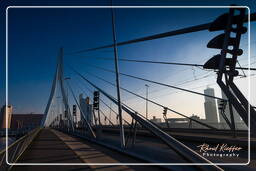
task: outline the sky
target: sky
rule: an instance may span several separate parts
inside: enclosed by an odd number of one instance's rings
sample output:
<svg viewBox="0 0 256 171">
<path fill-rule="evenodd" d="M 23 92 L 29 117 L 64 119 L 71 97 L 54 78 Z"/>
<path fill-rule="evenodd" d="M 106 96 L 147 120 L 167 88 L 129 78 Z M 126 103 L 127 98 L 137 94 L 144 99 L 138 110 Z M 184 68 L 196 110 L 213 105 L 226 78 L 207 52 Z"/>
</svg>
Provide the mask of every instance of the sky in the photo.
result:
<svg viewBox="0 0 256 171">
<path fill-rule="evenodd" d="M 72 9 L 68 8 L 62 9 L 50 8 L 9 8 L 8 13 L 8 74 L 9 104 L 14 105 L 14 113 L 43 113 L 48 100 L 56 66 L 57 57 L 60 47 L 64 47 L 64 71 L 65 77 L 71 77 L 70 83 L 77 97 L 83 91 L 88 94 L 86 87 L 92 88 L 69 69 L 69 65 L 75 68 L 93 82 L 112 95 L 116 96 L 116 89 L 112 86 L 107 84 L 88 74 L 92 73 L 114 83 L 115 79 L 114 74 L 105 72 L 89 66 L 91 64 L 114 70 L 114 60 L 102 60 L 98 58 L 114 58 L 112 48 L 85 53 L 72 53 L 80 50 L 96 47 L 112 43 L 111 10 L 94 8 Z M 116 34 L 118 42 L 195 25 L 211 22 L 217 17 L 228 10 L 223 8 L 210 8 L 204 9 L 200 8 L 175 8 L 162 9 L 150 8 L 143 8 L 115 9 L 116 25 Z M 121 58 L 203 64 L 214 55 L 220 52 L 214 49 L 209 49 L 205 46 L 212 38 L 221 33 L 205 31 L 198 32 L 118 47 L 118 56 Z M 207 86 L 215 89 L 215 95 L 221 98 L 221 93 L 216 83 L 216 74 L 212 71 L 207 71 L 194 67 L 184 67 L 169 65 L 144 64 L 123 62 L 119 61 L 120 72 L 182 87 L 202 93 Z M 189 116 L 195 114 L 204 119 L 204 97 L 148 83 L 125 77 L 120 77 L 121 86 L 144 96 L 146 92 L 145 84 L 149 84 L 149 98 Z M 221 5 L 230 4 L 232 1 L 219 1 L 215 3 L 211 1 L 194 1 L 194 3 L 186 1 L 182 4 L 176 1 L 152 3 L 148 4 L 142 1 L 131 4 L 124 1 L 114 2 L 114 5 Z M 23 1 L 14 2 L 1 5 L 1 35 L 4 35 L 0 43 L 2 61 L 1 68 L 1 82 L 5 83 L 5 30 L 4 26 L 5 16 L 4 8 L 9 5 L 24 5 Z M 121 91 L 121 97 L 124 102 L 143 114 L 145 113 L 145 101 Z M 239 59 L 241 66 L 248 67 L 248 34 L 243 34 L 241 43 L 244 53 Z M 245 78 L 239 77 L 236 82 L 242 92 L 248 95 L 248 79 L 251 79 L 252 89 L 256 82 L 255 75 Z M 256 67 L 255 38 L 256 23 L 251 23 L 251 67 Z M 162 117 L 162 108 L 149 104 L 149 117 Z M 5 102 L 5 84 L 1 84 L 0 90 L 1 94 L 1 107 Z M 252 104 L 256 106 L 255 91 L 254 88 L 251 93 Z M 89 2 L 82 5 L 109 5 L 105 0 L 98 4 L 94 4 Z M 63 5 L 69 4 L 64 1 L 53 1 L 52 5 L 58 4 Z M 243 5 L 254 5 L 247 1 L 243 1 Z M 76 103 L 69 96 L 71 105 Z M 41 0 L 33 5 L 42 5 Z M 177 115 L 170 113 L 170 117 L 177 117 Z M 109 105 L 110 101 L 103 97 Z M 78 6 L 83 4 L 77 1 Z"/>
</svg>

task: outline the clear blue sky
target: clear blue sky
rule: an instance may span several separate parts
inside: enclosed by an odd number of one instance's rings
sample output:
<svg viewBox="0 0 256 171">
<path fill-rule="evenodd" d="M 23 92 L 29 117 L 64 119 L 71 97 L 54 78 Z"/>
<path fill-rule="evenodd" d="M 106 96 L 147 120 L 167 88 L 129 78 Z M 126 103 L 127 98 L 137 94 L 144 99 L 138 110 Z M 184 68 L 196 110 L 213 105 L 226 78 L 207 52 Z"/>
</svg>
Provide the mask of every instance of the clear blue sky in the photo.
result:
<svg viewBox="0 0 256 171">
<path fill-rule="evenodd" d="M 65 76 L 73 77 L 71 83 L 77 94 L 81 92 L 76 85 L 82 85 L 78 78 L 68 69 L 68 65 L 75 67 L 82 73 L 88 71 L 103 77 L 111 82 L 115 81 L 113 74 L 103 72 L 99 70 L 86 66 L 86 63 L 90 63 L 107 68 L 114 69 L 113 61 L 102 61 L 97 59 L 97 57 L 113 57 L 112 49 L 107 49 L 100 51 L 74 55 L 68 55 L 69 52 L 90 48 L 112 43 L 111 16 L 110 9 L 35 9 L 9 9 L 9 31 L 9 103 L 14 105 L 15 113 L 25 113 L 30 112 L 39 113 L 43 113 L 48 99 L 55 70 L 57 53 L 60 47 L 64 46 L 64 55 Z M 216 17 L 227 11 L 227 9 L 115 9 L 116 19 L 117 41 L 123 41 L 135 38 L 168 31 L 198 24 L 202 24 L 213 21 Z M 210 50 L 206 48 L 207 42 L 217 34 L 206 31 L 189 34 L 124 46 L 118 48 L 119 56 L 124 58 L 181 62 L 198 63 L 202 64 L 213 55 L 219 52 L 215 50 Z M 186 71 L 181 67 L 124 63 L 120 61 L 120 70 L 125 73 L 173 84 L 181 83 L 185 80 L 190 80 L 208 73 L 197 69 L 190 68 Z M 124 2 L 114 5 L 228 5 L 236 2 L 232 1 L 205 1 L 201 0 L 192 2 L 184 1 L 179 1 L 161 2 L 148 4 L 141 1 L 133 4 L 129 4 Z M 143 95 L 145 83 L 135 80 L 121 77 L 121 85 Z M 4 10 L 8 2 L 1 6 L 1 40 L 0 44 L 1 58 L 5 56 L 5 14 Z M 5 57 L 1 61 L 1 84 L 0 89 L 1 101 L 1 105 L 4 104 L 5 78 Z M 89 76 L 90 79 L 109 92 L 115 94 L 115 89 L 94 78 Z M 210 84 L 214 76 L 209 79 L 195 84 L 191 87 L 196 87 L 201 85 Z M 102 1 L 102 3 L 92 4 L 79 3 L 75 5 L 108 5 L 108 1 Z M 150 85 L 150 91 L 156 91 L 162 88 L 158 86 Z M 150 97 L 154 98 L 172 91 L 168 90 L 167 92 L 156 93 Z M 68 5 L 68 3 L 57 3 L 57 0 L 46 5 Z M 166 104 L 175 107 L 175 102 L 171 104 L 172 99 L 169 95 L 167 99 L 163 100 L 171 102 Z M 133 97 L 123 92 L 122 96 L 124 100 Z M 242 1 L 242 4 L 238 3 L 236 4 L 250 6 L 250 1 Z M 44 5 L 39 1 L 32 5 Z M 244 36 L 243 41 L 246 47 L 246 36 Z M 19 5 L 27 5 L 21 1 Z M 240 62 L 246 65 L 246 60 Z M 133 103 L 139 104 L 135 99 Z M 255 29 L 255 23 L 251 25 Z M 12 3 L 11 5 L 17 5 L 17 3 Z M 256 55 L 254 51 L 251 56 Z M 241 58 L 246 59 L 246 55 Z M 107 50 L 111 52 L 102 52 Z"/>
</svg>

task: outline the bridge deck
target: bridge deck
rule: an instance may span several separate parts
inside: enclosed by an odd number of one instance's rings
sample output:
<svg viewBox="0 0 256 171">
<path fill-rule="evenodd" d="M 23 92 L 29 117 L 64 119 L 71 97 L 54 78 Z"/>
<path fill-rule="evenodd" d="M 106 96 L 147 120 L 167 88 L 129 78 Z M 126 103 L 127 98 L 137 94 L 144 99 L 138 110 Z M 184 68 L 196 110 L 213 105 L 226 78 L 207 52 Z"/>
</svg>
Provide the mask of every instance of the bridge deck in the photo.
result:
<svg viewBox="0 0 256 171">
<path fill-rule="evenodd" d="M 20 163 L 77 163 L 81 162 L 81 161 L 77 155 L 62 141 L 49 129 L 43 129 L 32 143 L 30 147 L 24 152 L 22 156 L 19 160 Z"/>
<path fill-rule="evenodd" d="M 16 163 L 62 163 L 66 164 L 71 163 L 103 163 L 102 165 L 94 165 L 92 164 L 88 166 L 84 165 L 68 165 L 62 166 L 58 165 L 50 166 L 15 166 L 10 170 L 21 170 L 32 171 L 36 170 L 40 171 L 51 170 L 56 170 L 60 169 L 64 171 L 79 170 L 100 170 L 105 171 L 126 170 L 130 171 L 135 170 L 164 170 L 162 168 L 151 166 L 145 166 L 105 165 L 104 163 L 131 163 L 145 162 L 128 156 L 98 145 L 80 138 L 76 138 L 59 131 L 50 129 L 42 129 L 38 135 L 25 152 L 24 152 Z M 158 140 L 151 137 L 145 137 L 137 136 L 136 146 L 128 148 L 129 152 L 139 154 L 156 162 L 159 160 L 163 162 L 184 162 L 180 157 Z M 108 134 L 105 133 L 100 137 L 100 141 L 109 144 L 119 146 L 119 136 L 114 134 Z M 247 157 L 241 153 L 241 157 L 239 157 L 237 162 L 242 162 Z M 191 166 L 183 166 L 182 169 L 189 170 L 197 169 Z M 176 166 L 169 166 L 170 170 L 177 170 Z M 192 148 L 197 144 L 191 143 L 185 145 L 187 145 Z M 252 166 L 248 166 L 246 170 L 250 170 Z M 242 166 L 235 166 L 238 168 L 242 170 Z"/>
<path fill-rule="evenodd" d="M 24 152 L 17 162 L 18 163 L 81 163 L 110 163 L 131 162 L 133 163 L 142 162 L 126 156 L 121 154 L 104 148 L 100 146 L 98 146 L 87 144 L 75 138 L 61 132 L 49 129 L 43 129 L 38 135 L 27 150 Z M 84 170 L 105 170 L 109 171 L 116 170 L 141 170 L 141 166 L 110 166 L 102 165 L 98 166 L 92 165 L 88 166 L 84 165 L 62 166 L 57 165 L 55 166 L 14 166 L 11 170 L 47 170 L 48 168 L 51 170 L 61 169 L 64 170 L 75 170 L 79 169 Z M 147 166 L 147 170 L 159 170 L 159 168 Z M 145 168 L 145 166 L 142 167 Z"/>
</svg>

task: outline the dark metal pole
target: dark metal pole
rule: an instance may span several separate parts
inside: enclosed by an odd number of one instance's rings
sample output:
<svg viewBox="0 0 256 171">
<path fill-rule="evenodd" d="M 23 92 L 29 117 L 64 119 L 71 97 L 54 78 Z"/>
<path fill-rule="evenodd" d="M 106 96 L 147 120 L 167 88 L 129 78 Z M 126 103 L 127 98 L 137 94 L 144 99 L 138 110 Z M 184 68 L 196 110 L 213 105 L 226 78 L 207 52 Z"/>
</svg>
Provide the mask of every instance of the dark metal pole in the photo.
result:
<svg viewBox="0 0 256 171">
<path fill-rule="evenodd" d="M 230 115 L 231 125 L 232 127 L 233 137 L 236 137 L 236 130 L 234 118 L 233 108 L 232 104 L 228 101 Z M 227 74 L 225 72 L 225 79 L 226 85 L 228 90 L 230 90 L 229 85 Z"/>
<path fill-rule="evenodd" d="M 66 84 L 66 94 L 67 94 L 66 96 L 67 100 L 66 100 L 69 107 L 69 105 L 68 92 L 68 88 Z M 65 77 L 67 78 L 64 78 L 64 81 L 68 82 L 66 81 L 72 79 L 69 77 Z M 74 121 L 73 120 L 73 122 L 74 122 Z"/>
<path fill-rule="evenodd" d="M 110 114 L 109 112 L 110 122 L 111 120 L 111 115 L 112 109 L 111 111 L 112 105 L 112 103 L 110 103 Z M 112 123 L 112 125 L 113 125 L 113 124 Z"/>
<path fill-rule="evenodd" d="M 114 10 L 112 6 L 111 10 L 112 20 L 112 30 L 113 36 L 114 48 L 115 64 L 116 81 L 117 91 L 118 107 L 119 117 L 120 131 L 120 135 L 121 147 L 124 148 L 125 146 L 124 130 L 123 126 L 122 117 L 122 108 L 120 92 L 119 72 L 118 63 L 118 57 L 116 41 L 116 36 L 115 25 L 115 21 Z"/>
<path fill-rule="evenodd" d="M 156 34 L 150 36 L 142 37 L 126 41 L 122 42 L 116 43 L 116 45 L 112 44 L 108 45 L 104 45 L 104 46 L 87 49 L 81 50 L 74 52 L 75 53 L 79 53 L 91 51 L 107 48 L 109 48 L 113 47 L 117 45 L 118 46 L 130 44 L 146 41 L 158 39 L 168 37 L 184 34 L 201 31 L 206 30 L 209 28 L 212 23 L 210 22 L 211 23 L 207 23 L 193 26 L 180 29 L 176 30 L 174 30 L 162 33 Z M 250 21 L 256 21 L 256 13 L 251 13 L 250 16 Z M 248 22 L 248 16 L 246 15 L 243 20 L 244 22 Z"/>
<path fill-rule="evenodd" d="M 205 65 L 200 64 L 190 63 L 183 63 L 171 62 L 159 61 L 145 60 L 129 59 L 123 58 L 119 58 L 119 61 L 129 62 L 142 63 L 156 64 L 169 65 L 187 66 L 203 67 Z M 241 66 L 239 67 L 235 67 L 235 69 L 244 70 L 256 70 L 256 68 L 241 67 Z M 97 59 L 102 60 L 114 60 L 111 58 L 97 57 Z M 84 56 L 87 57 L 95 57 L 93 56 Z M 228 65 L 227 67 L 229 67 Z"/>
<path fill-rule="evenodd" d="M 100 111 L 98 109 L 98 119 L 99 127 L 101 127 L 101 122 L 100 115 Z"/>
<path fill-rule="evenodd" d="M 97 126 L 97 119 L 95 114 L 95 110 L 93 108 L 92 112 L 93 110 L 93 115 L 96 128 Z"/>
<path fill-rule="evenodd" d="M 150 87 L 146 84 L 145 83 L 146 89 L 146 119 L 148 119 L 148 87 Z"/>
</svg>

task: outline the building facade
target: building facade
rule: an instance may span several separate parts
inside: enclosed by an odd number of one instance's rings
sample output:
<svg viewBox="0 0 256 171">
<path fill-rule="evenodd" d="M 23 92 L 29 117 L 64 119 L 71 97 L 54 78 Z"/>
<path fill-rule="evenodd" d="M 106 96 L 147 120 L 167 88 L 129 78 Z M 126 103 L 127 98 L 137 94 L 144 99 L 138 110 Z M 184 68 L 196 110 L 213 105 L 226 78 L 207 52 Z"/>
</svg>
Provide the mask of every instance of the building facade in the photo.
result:
<svg viewBox="0 0 256 171">
<path fill-rule="evenodd" d="M 6 106 L 5 104 L 1 109 L 0 118 L 0 124 L 1 128 L 0 126 L 1 129 L 10 128 L 12 116 L 12 112 L 13 108 L 11 105 Z M 6 121 L 7 119 L 7 123 Z"/>
<path fill-rule="evenodd" d="M 156 118 L 156 116 L 153 116 L 153 118 L 149 120 L 157 124 L 160 124 L 161 122 L 161 118 Z"/>
<path fill-rule="evenodd" d="M 205 96 L 204 108 L 205 110 L 205 121 L 208 123 L 218 123 L 217 109 L 216 100 L 213 98 Z M 214 89 L 212 88 L 207 87 L 204 91 L 204 94 L 211 96 L 215 96 L 214 93 Z"/>
<path fill-rule="evenodd" d="M 80 113 L 81 121 L 83 121 L 83 115 L 82 117 L 83 113 L 85 117 L 89 124 L 92 125 L 93 123 L 93 106 L 94 105 L 90 104 L 90 99 L 89 97 L 83 98 L 83 94 L 80 94 L 79 97 L 79 101 L 81 109 Z"/>
<path fill-rule="evenodd" d="M 41 121 L 43 118 L 44 114 L 14 114 L 12 115 L 11 124 L 11 129 L 32 129 L 40 126 Z"/>
</svg>

